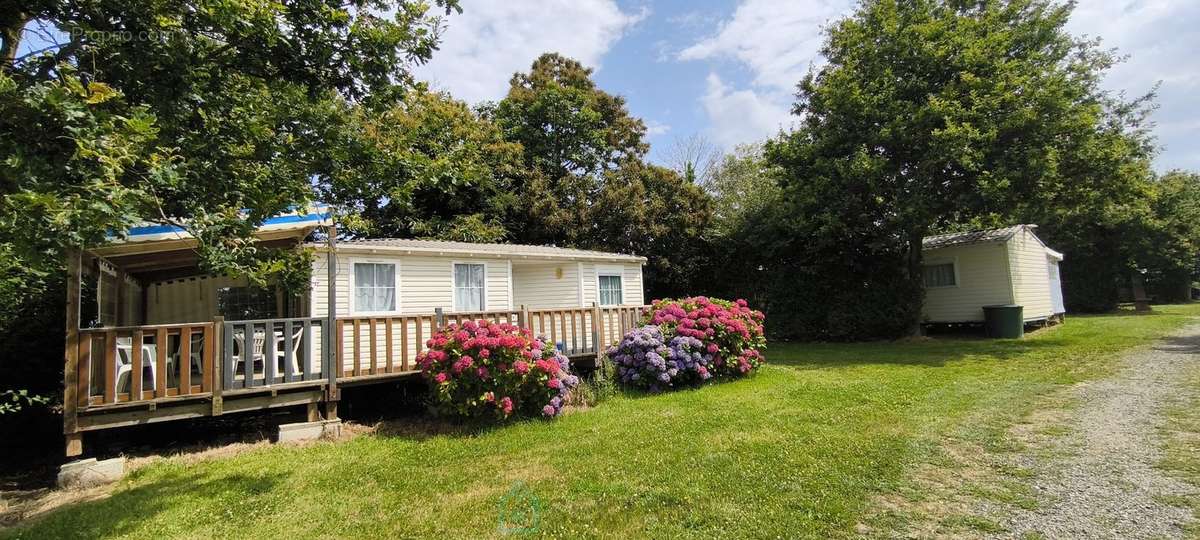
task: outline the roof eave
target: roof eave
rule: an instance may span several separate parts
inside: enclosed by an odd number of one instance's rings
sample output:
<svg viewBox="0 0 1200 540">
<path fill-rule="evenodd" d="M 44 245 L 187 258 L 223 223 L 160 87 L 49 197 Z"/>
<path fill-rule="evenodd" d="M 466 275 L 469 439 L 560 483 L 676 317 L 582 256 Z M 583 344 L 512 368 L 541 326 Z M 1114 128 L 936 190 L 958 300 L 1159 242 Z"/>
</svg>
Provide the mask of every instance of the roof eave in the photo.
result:
<svg viewBox="0 0 1200 540">
<path fill-rule="evenodd" d="M 402 254 L 413 254 L 443 256 L 449 255 L 454 256 L 510 258 L 516 260 L 555 260 L 578 261 L 629 262 L 645 263 L 647 258 L 635 255 L 615 254 L 604 255 L 561 253 L 527 253 L 516 251 L 493 251 L 450 248 L 349 244 L 336 245 L 336 251 L 352 253 L 379 253 L 384 252 Z M 327 243 L 309 243 L 305 246 L 322 252 L 328 249 Z"/>
</svg>

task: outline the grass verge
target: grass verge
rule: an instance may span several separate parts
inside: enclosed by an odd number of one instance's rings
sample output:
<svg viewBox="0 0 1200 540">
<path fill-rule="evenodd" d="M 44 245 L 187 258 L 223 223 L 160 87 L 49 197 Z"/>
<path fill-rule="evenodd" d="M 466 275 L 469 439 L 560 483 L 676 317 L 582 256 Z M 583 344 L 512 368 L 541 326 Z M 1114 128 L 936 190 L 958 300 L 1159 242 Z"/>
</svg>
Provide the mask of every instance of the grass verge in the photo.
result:
<svg viewBox="0 0 1200 540">
<path fill-rule="evenodd" d="M 902 517 L 877 510 L 879 498 L 909 490 L 905 497 L 921 497 L 908 480 L 915 467 L 937 461 L 952 436 L 992 450 L 1006 447 L 1005 429 L 1030 412 L 1036 399 L 1066 385 L 1108 374 L 1117 354 L 1175 329 L 1200 313 L 1198 306 L 1168 306 L 1148 315 L 1121 314 L 1071 318 L 1065 325 L 1018 340 L 943 339 L 861 344 L 774 344 L 767 353 L 771 364 L 751 379 L 662 395 L 613 397 L 597 407 L 552 421 L 529 421 L 487 430 L 431 434 L 409 428 L 335 443 L 261 448 L 236 456 L 200 461 L 169 459 L 134 472 L 107 499 L 64 507 L 34 522 L 0 534 L 4 538 L 97 537 L 488 537 L 516 533 L 552 537 L 852 537 L 864 534 L 890 535 Z M 961 514 L 949 520 L 959 526 L 987 532 L 996 524 Z"/>
</svg>

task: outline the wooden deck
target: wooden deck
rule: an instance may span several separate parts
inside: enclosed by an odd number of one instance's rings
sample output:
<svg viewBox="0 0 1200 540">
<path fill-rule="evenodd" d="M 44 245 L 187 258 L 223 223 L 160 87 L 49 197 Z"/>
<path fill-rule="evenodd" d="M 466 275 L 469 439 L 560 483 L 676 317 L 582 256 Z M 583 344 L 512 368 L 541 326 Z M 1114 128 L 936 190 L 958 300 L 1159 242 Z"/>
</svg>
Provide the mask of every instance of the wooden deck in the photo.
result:
<svg viewBox="0 0 1200 540">
<path fill-rule="evenodd" d="M 446 324 L 480 319 L 518 324 L 556 344 L 572 361 L 590 365 L 637 323 L 647 306 L 590 307 L 458 313 L 442 312 L 380 317 L 334 317 L 332 333 L 327 317 L 312 317 L 230 321 L 220 320 L 177 324 L 78 329 L 68 317 L 64 413 L 68 457 L 82 453 L 81 434 L 87 431 L 283 407 L 308 406 L 309 418 L 319 419 L 318 405 L 324 405 L 326 418 L 335 418 L 340 387 L 392 382 L 418 374 L 416 358 L 431 335 Z"/>
</svg>

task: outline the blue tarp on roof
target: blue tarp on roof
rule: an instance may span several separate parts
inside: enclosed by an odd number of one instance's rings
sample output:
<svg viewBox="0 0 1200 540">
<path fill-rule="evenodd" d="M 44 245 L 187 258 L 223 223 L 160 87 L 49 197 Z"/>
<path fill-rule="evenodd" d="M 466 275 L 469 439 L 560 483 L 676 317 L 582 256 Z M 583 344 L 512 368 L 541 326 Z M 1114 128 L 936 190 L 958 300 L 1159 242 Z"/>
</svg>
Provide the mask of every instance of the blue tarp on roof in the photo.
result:
<svg viewBox="0 0 1200 540">
<path fill-rule="evenodd" d="M 323 205 L 309 209 L 305 209 L 303 213 L 296 211 L 286 214 L 269 218 L 262 223 L 259 227 L 290 224 L 317 224 L 329 219 L 330 213 L 328 207 Z M 141 236 L 146 236 L 170 233 L 179 233 L 186 234 L 185 229 L 174 225 L 151 224 L 131 227 L 125 234 L 131 239 Z"/>
</svg>

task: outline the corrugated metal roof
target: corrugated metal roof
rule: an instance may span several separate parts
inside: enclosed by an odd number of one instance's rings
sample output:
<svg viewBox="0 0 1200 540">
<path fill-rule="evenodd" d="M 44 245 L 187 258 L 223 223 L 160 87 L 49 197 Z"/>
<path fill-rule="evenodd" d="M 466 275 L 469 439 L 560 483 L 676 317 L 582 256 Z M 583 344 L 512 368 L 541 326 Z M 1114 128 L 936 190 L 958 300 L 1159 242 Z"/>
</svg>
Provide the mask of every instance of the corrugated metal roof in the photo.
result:
<svg viewBox="0 0 1200 540">
<path fill-rule="evenodd" d="M 926 237 L 923 240 L 923 249 L 927 250 L 959 245 L 1002 241 L 1006 241 L 1012 238 L 1024 228 L 1033 228 L 1037 225 L 1021 224 L 1003 228 L 973 231 L 946 234 Z"/>
<path fill-rule="evenodd" d="M 485 254 L 534 258 L 591 259 L 597 259 L 617 261 L 645 262 L 646 258 L 641 256 L 550 246 L 491 243 L 477 243 L 431 240 L 387 238 L 383 239 L 370 239 L 338 240 L 337 245 L 338 249 L 377 249 L 431 253 L 462 254 Z M 323 243 L 311 243 L 312 247 L 325 247 Z"/>
</svg>

